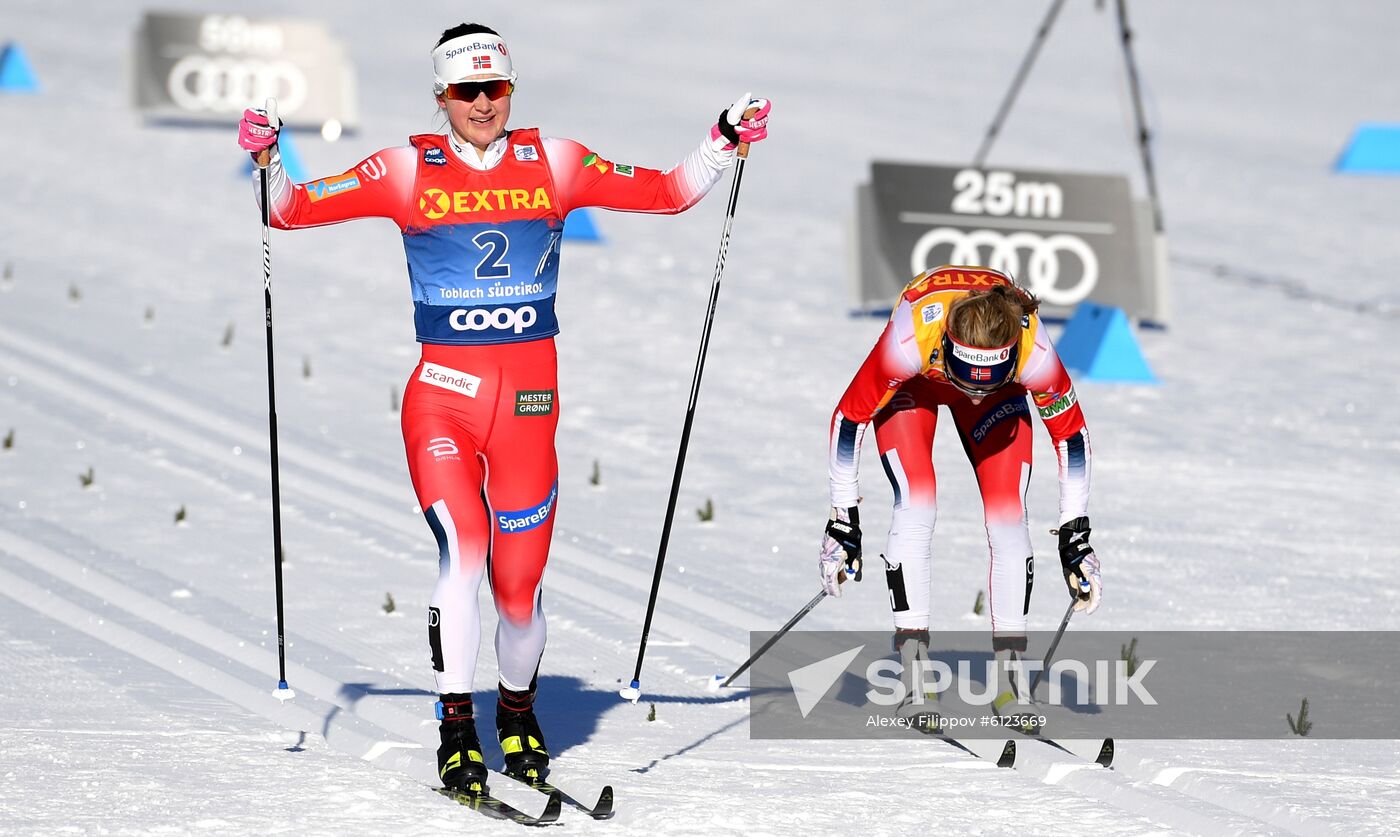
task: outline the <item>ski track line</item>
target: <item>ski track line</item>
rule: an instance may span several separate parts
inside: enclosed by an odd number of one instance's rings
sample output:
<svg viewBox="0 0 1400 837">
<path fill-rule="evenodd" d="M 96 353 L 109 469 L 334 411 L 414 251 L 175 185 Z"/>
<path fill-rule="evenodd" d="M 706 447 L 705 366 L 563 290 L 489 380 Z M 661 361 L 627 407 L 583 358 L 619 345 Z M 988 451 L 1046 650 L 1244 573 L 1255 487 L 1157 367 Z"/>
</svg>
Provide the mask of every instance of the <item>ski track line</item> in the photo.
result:
<svg viewBox="0 0 1400 837">
<path fill-rule="evenodd" d="M 615 608 L 611 610 L 566 597 L 561 608 L 551 607 L 551 622 L 566 632 L 565 637 L 554 637 L 553 646 L 567 650 L 575 638 L 580 647 L 596 650 L 587 640 L 614 648 L 624 657 L 627 653 L 626 644 L 618 639 L 635 629 L 636 618 L 626 621 Z M 289 647 L 310 640 L 309 654 L 333 653 L 360 661 L 385 661 L 384 649 L 341 632 L 313 623 L 300 625 L 288 632 Z M 339 521 L 326 523 L 323 515 L 311 513 L 318 508 L 314 504 L 305 508 L 283 501 L 283 522 L 293 522 L 301 530 L 319 532 L 327 543 L 340 542 L 352 549 L 364 548 L 357 540 L 362 534 L 348 528 Z M 165 460 L 154 465 L 176 477 L 192 481 L 236 499 L 242 499 L 240 492 L 226 481 L 170 460 Z M 195 591 L 203 598 L 219 602 L 241 614 L 250 614 L 248 603 L 233 601 L 216 584 L 213 588 L 196 578 L 185 578 L 178 581 L 160 572 L 172 588 L 182 586 Z M 408 537 L 399 531 L 375 529 L 390 544 L 401 542 L 408 548 L 421 544 L 421 536 Z M 147 465 L 137 449 L 121 447 L 120 453 L 133 461 Z M 651 647 L 690 646 L 690 642 L 653 640 Z M 379 673 L 387 677 L 401 677 L 390 673 L 392 666 L 380 662 Z M 356 520 L 358 526 L 377 525 L 374 521 Z M 54 419 L 76 429 L 75 424 L 61 417 Z M 703 663 L 691 660 L 691 669 L 703 667 Z M 420 562 L 411 562 L 416 570 Z M 157 572 L 143 567 L 144 572 Z"/>
<path fill-rule="evenodd" d="M 350 713 L 333 712 L 328 705 L 313 699 L 281 704 L 268 689 L 260 688 L 150 637 L 102 617 L 0 567 L 0 594 L 27 608 L 166 671 L 187 682 L 288 729 L 316 734 L 316 730 L 326 729 L 325 741 L 335 748 L 388 769 L 396 770 L 430 786 L 435 780 L 435 768 L 426 761 L 408 754 L 422 745 L 398 741 L 385 741 L 383 734 Z"/>
<path fill-rule="evenodd" d="M 6 531 L 0 531 L 0 550 L 61 581 L 157 627 L 195 643 L 252 671 L 274 671 L 278 661 L 275 651 L 246 641 L 233 634 L 188 615 L 99 571 L 43 546 Z M 344 682 L 325 675 L 304 664 L 289 660 L 287 664 L 288 679 L 299 692 L 306 691 L 391 733 L 413 741 L 429 740 L 436 731 L 436 721 L 398 708 L 388 700 L 365 694 L 347 701 L 346 697 L 357 693 Z M 684 686 L 685 680 L 673 677 Z"/>
<path fill-rule="evenodd" d="M 66 399 L 64 403 L 80 403 L 90 410 L 103 411 L 129 425 L 155 433 L 198 457 L 214 459 L 209 439 L 162 417 L 125 404 L 92 390 L 79 391 L 49 379 L 41 368 L 13 355 L 5 361 L 26 376 L 26 381 Z M 281 474 L 283 490 L 295 489 L 304 500 L 299 505 L 306 506 L 318 501 L 362 516 L 417 542 L 425 542 L 427 535 L 416 523 L 375 503 L 289 469 Z M 613 580 L 617 575 L 613 566 L 602 573 L 581 568 L 596 562 L 593 557 L 556 540 L 551 549 L 552 557 L 569 559 L 552 567 L 571 578 L 569 589 L 556 584 L 549 595 L 575 599 L 616 614 L 641 613 L 641 603 L 597 585 L 591 581 L 601 575 Z M 697 624 L 711 621 L 708 600 L 687 604 L 688 597 L 673 593 L 662 597 L 695 612 L 691 619 L 684 614 L 658 609 L 654 618 L 653 630 L 709 652 L 720 662 L 748 657 L 748 646 Z M 260 482 L 269 478 L 263 464 L 244 457 L 217 458 L 218 465 Z M 350 473 L 350 485 L 366 485 L 375 478 L 333 462 L 336 471 Z M 298 463 L 307 468 L 328 460 L 324 457 L 302 452 Z M 714 609 L 743 613 L 737 609 L 715 602 Z"/>
<path fill-rule="evenodd" d="M 96 614 L 0 568 L 0 581 L 6 594 L 42 613 L 74 627 L 274 721 L 307 731 L 322 729 L 329 745 L 377 764 L 388 755 L 383 765 L 432 784 L 432 766 L 425 761 L 423 741 L 430 737 L 432 722 L 367 695 L 344 706 L 345 684 L 301 664 L 288 664 L 289 680 L 330 710 L 322 714 L 306 711 L 305 704 L 281 706 L 268 691 L 108 619 L 95 626 Z M 0 550 L 118 610 L 244 667 L 250 672 L 271 670 L 277 659 L 272 650 L 247 643 L 217 627 L 210 626 L 73 559 L 8 532 L 0 531 Z M 1213 816 L 1181 806 L 1186 796 L 1164 787 L 1151 794 L 1135 790 L 1077 762 L 1071 766 L 1045 761 L 1037 771 L 1035 759 L 1018 760 L 1017 771 L 1132 814 L 1201 834 L 1257 832 L 1261 823 L 1234 817 Z M 351 715 L 359 724 L 340 720 Z"/>
<path fill-rule="evenodd" d="M 1194 768 L 1166 767 L 1150 759 L 1136 758 L 1119 765 L 1115 759 L 1115 769 L 1143 785 L 1164 787 L 1199 798 L 1225 809 L 1266 822 L 1275 827 L 1292 832 L 1313 835 L 1338 835 L 1342 833 L 1326 823 L 1306 815 L 1289 812 L 1272 801 L 1244 795 L 1216 778 L 1220 775 L 1232 775 L 1258 777 L 1265 775 L 1247 771 L 1232 771 L 1219 768 Z"/>
<path fill-rule="evenodd" d="M 10 362 L 25 374 L 25 381 L 65 398 L 67 403 L 87 403 L 92 410 L 100 407 L 126 423 L 145 430 L 160 430 L 160 434 L 200 457 L 215 459 L 208 437 L 186 430 L 184 426 L 197 426 L 245 449 L 268 455 L 264 429 L 253 429 L 127 376 L 100 367 L 53 346 L 17 335 L 11 330 L 0 330 L 0 343 L 14 353 Z M 282 474 L 284 484 L 313 489 L 307 492 L 379 521 L 423 541 L 421 527 L 407 526 L 400 516 L 339 488 L 347 485 L 377 495 L 396 509 L 412 494 L 409 487 L 293 444 L 280 444 L 279 459 L 325 476 L 326 481 L 300 481 L 294 472 Z M 662 586 L 658 599 L 693 612 L 694 618 L 676 620 L 688 628 L 674 637 L 687 637 L 724 661 L 748 657 L 748 645 L 694 626 L 716 620 L 736 626 L 752 623 L 753 613 L 690 589 Z M 571 576 L 580 582 L 601 575 L 639 591 L 650 592 L 651 576 L 601 554 L 586 553 L 557 538 L 551 546 L 551 557 L 571 570 Z M 218 464 L 264 480 L 269 476 L 261 464 L 242 458 L 218 458 Z M 112 393 L 111 397 L 98 394 L 92 387 L 76 387 L 43 368 L 50 364 Z M 586 597 L 597 602 L 594 592 L 607 596 L 595 586 Z M 182 421 L 184 427 L 162 419 L 162 414 Z M 616 613 L 616 596 L 613 604 L 603 605 Z"/>
<path fill-rule="evenodd" d="M 46 590 L 0 566 L 0 593 L 39 613 L 145 661 L 289 729 L 321 735 L 331 747 L 386 769 L 396 770 L 434 788 L 438 783 L 433 755 L 436 744 L 436 720 L 399 709 L 388 699 L 367 695 L 347 700 L 346 684 L 300 664 L 288 663 L 288 677 L 298 693 L 296 700 L 284 704 L 249 679 L 276 666 L 276 652 L 245 641 L 196 619 L 41 545 L 0 530 L 0 554 L 18 560 L 68 586 L 100 600 L 103 606 L 190 643 L 205 654 L 205 660 L 75 603 L 52 590 Z M 538 797 L 526 788 L 512 788 L 500 797 L 518 796 L 532 806 Z M 248 674 L 242 679 L 223 667 L 232 661 Z"/>
<path fill-rule="evenodd" d="M 1033 741 L 1018 739 L 1015 770 L 1037 778 L 1045 784 L 1068 789 L 1150 819 L 1202 835 L 1278 833 L 1303 834 L 1331 833 L 1324 828 L 1322 833 L 1312 827 L 1319 824 L 1303 820 L 1268 822 L 1254 815 L 1178 789 L 1139 781 L 1116 769 L 1104 769 L 1091 762 L 1071 757 L 1067 759 L 1059 752 Z M 1259 809 L 1266 809 L 1270 803 L 1260 801 Z M 1307 830 L 1297 830 L 1306 824 Z"/>
</svg>

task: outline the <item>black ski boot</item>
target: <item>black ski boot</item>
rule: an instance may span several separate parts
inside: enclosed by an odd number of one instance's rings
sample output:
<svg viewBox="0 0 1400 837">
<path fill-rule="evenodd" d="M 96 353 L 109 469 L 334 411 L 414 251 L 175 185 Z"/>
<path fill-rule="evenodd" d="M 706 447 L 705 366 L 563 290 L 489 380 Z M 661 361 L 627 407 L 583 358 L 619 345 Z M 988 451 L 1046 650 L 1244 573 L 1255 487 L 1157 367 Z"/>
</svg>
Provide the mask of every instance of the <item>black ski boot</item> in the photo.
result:
<svg viewBox="0 0 1400 837">
<path fill-rule="evenodd" d="M 905 697 L 895 709 L 895 714 L 907 720 L 912 730 L 930 734 L 942 733 L 942 720 L 938 693 L 932 690 L 932 684 L 924 682 L 924 670 L 921 666 L 930 660 L 929 649 L 930 636 L 927 629 L 900 629 L 894 633 L 894 650 L 900 655 L 903 672 L 901 678 L 905 686 Z"/>
<path fill-rule="evenodd" d="M 474 723 L 471 694 L 442 694 L 437 706 L 437 716 L 440 721 L 440 746 L 437 751 L 439 777 L 446 789 L 463 793 L 487 793 L 486 780 L 488 775 Z"/>
<path fill-rule="evenodd" d="M 508 775 L 530 783 L 542 781 L 548 772 L 549 755 L 537 720 L 533 711 L 534 683 L 528 691 L 513 691 L 501 684 L 496 716 L 498 738 L 504 754 L 504 772 Z"/>
</svg>

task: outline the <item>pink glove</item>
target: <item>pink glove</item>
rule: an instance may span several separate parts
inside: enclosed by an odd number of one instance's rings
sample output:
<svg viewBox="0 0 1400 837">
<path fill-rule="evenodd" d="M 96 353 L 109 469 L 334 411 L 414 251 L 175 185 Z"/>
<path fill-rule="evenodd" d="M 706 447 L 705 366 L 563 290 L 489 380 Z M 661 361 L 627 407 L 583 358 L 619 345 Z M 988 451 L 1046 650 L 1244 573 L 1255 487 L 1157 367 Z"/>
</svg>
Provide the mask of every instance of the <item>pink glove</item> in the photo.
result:
<svg viewBox="0 0 1400 837">
<path fill-rule="evenodd" d="M 238 144 L 244 149 L 255 154 L 263 151 L 277 143 L 281 123 L 274 115 L 275 125 L 269 120 L 267 112 L 261 109 L 247 109 L 239 125 Z"/>
<path fill-rule="evenodd" d="M 746 93 L 721 113 L 716 124 L 711 130 L 710 137 L 715 146 L 723 150 L 731 150 L 737 147 L 737 143 L 752 143 L 766 139 L 768 118 L 771 107 L 770 101 L 764 98 L 754 98 Z M 752 116 L 745 118 L 744 113 L 751 108 L 758 108 Z"/>
</svg>

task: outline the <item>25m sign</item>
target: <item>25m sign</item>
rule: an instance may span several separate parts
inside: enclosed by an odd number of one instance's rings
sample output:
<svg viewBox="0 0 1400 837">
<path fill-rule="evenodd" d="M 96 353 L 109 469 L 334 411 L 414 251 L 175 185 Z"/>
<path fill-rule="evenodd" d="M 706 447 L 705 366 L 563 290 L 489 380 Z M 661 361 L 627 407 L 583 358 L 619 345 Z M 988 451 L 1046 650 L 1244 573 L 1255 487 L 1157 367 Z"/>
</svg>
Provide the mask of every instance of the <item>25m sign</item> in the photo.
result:
<svg viewBox="0 0 1400 837">
<path fill-rule="evenodd" d="M 945 264 L 987 266 L 1007 273 L 1039 297 L 1050 313 L 1066 313 L 1086 299 L 1122 307 L 1132 316 L 1149 316 L 1150 294 L 1145 292 L 1144 263 L 1147 231 L 1140 229 L 1128 181 L 1124 176 L 874 162 L 870 184 L 858 190 L 858 237 L 862 304 L 870 308 L 883 307 L 914 274 Z"/>
</svg>

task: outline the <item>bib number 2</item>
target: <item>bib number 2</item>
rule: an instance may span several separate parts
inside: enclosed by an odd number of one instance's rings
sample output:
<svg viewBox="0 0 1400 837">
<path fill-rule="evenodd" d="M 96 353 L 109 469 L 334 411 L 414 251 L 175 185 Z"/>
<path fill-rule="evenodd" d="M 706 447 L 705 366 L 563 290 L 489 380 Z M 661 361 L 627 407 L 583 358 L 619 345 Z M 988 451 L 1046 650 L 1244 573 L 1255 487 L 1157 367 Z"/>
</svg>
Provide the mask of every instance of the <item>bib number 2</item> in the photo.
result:
<svg viewBox="0 0 1400 837">
<path fill-rule="evenodd" d="M 475 269 L 475 278 L 479 280 L 496 280 L 509 278 L 511 274 L 509 263 L 505 261 L 509 246 L 509 240 L 505 233 L 495 230 L 486 230 L 475 235 L 471 240 L 484 254 Z"/>
</svg>

